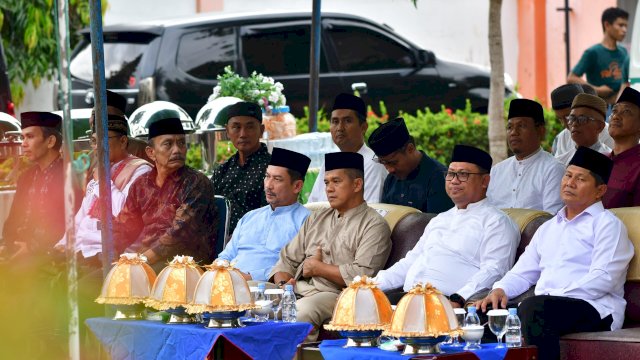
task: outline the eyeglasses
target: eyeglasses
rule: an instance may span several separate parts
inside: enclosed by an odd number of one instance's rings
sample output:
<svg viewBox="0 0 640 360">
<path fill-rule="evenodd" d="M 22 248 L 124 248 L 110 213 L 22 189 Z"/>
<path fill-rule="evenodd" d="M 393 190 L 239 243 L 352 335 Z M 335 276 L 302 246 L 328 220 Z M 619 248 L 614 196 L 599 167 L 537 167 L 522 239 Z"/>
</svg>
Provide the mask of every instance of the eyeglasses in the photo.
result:
<svg viewBox="0 0 640 360">
<path fill-rule="evenodd" d="M 485 172 L 480 172 L 476 173 L 463 171 L 456 172 L 450 171 L 445 171 L 443 172 L 446 181 L 452 181 L 456 176 L 460 182 L 466 182 L 468 179 L 470 175 L 481 175 L 488 174 Z"/>
<path fill-rule="evenodd" d="M 375 156 L 371 159 L 375 162 L 382 165 L 395 166 L 399 163 L 399 161 L 398 159 L 390 160 L 383 160 Z"/>
<path fill-rule="evenodd" d="M 92 137 L 90 141 L 91 145 L 97 145 L 97 139 Z M 125 135 L 115 135 L 111 136 L 108 136 L 108 139 L 117 138 L 119 138 Z"/>
<path fill-rule="evenodd" d="M 566 117 L 567 124 L 570 125 L 583 125 L 589 122 L 590 121 L 602 121 L 586 115 L 580 115 L 576 116 L 574 115 L 570 115 Z"/>
</svg>

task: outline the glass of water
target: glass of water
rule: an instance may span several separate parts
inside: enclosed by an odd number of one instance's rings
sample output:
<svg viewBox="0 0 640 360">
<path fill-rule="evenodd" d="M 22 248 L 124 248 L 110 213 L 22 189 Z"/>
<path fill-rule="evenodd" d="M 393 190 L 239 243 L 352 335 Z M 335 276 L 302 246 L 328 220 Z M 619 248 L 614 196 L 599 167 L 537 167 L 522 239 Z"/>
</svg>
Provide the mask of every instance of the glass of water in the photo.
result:
<svg viewBox="0 0 640 360">
<path fill-rule="evenodd" d="M 493 309 L 495 310 L 490 310 L 487 314 L 489 320 L 488 324 L 491 331 L 497 338 L 498 344 L 495 348 L 501 348 L 505 346 L 502 342 L 502 338 L 507 330 L 506 325 L 506 321 L 508 314 L 508 310 L 504 309 Z"/>
<path fill-rule="evenodd" d="M 284 293 L 284 289 L 265 289 L 265 294 L 270 301 L 271 299 L 272 305 L 272 309 L 274 322 L 278 322 L 278 314 L 282 307 L 281 301 Z"/>
<path fill-rule="evenodd" d="M 463 308 L 454 308 L 454 313 L 455 313 L 458 324 L 458 328 L 461 328 L 464 324 L 464 319 L 466 314 L 466 310 Z M 463 346 L 459 341 L 459 335 L 454 335 L 453 337 L 452 335 L 452 340 L 451 347 L 463 347 Z"/>
</svg>

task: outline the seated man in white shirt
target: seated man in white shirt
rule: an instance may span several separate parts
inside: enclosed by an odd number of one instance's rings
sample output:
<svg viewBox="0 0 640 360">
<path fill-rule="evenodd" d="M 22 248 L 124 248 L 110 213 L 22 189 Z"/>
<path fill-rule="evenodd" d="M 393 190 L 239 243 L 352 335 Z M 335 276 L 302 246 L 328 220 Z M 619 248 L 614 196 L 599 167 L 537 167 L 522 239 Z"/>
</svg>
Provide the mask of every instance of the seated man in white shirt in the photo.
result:
<svg viewBox="0 0 640 360">
<path fill-rule="evenodd" d="M 553 90 L 550 95 L 552 104 L 552 108 L 556 116 L 556 119 L 566 127 L 555 136 L 552 147 L 552 154 L 555 156 L 563 154 L 577 146 L 571 137 L 571 132 L 568 127 L 566 121 L 567 116 L 570 114 L 572 101 L 579 93 L 585 93 L 593 95 L 597 95 L 596 91 L 589 84 L 564 84 Z M 599 140 L 609 148 L 613 148 L 614 142 L 608 132 L 608 124 L 605 124 L 605 127 L 599 135 Z"/>
<path fill-rule="evenodd" d="M 379 203 L 381 198 L 383 186 L 388 173 L 383 165 L 374 161 L 375 153 L 365 144 L 364 135 L 368 128 L 366 120 L 367 108 L 363 100 L 356 96 L 344 93 L 338 95 L 335 99 L 331 114 L 330 125 L 330 130 L 333 142 L 337 145 L 341 152 L 352 152 L 361 154 L 364 159 L 364 200 L 368 203 Z M 308 199 L 308 202 L 314 202 L 327 201 L 326 188 L 324 181 L 325 170 L 324 163 L 320 170 Z"/>
<path fill-rule="evenodd" d="M 507 127 L 508 146 L 515 155 L 493 166 L 490 173 L 491 179 L 487 193 L 487 197 L 492 204 L 500 209 L 509 208 L 521 208 L 542 210 L 554 214 L 563 206 L 558 190 L 565 167 L 550 154 L 541 148 L 541 142 L 546 134 L 545 123 L 542 106 L 533 100 L 523 99 L 515 99 L 510 102 Z"/>
<path fill-rule="evenodd" d="M 138 177 L 151 170 L 151 165 L 146 161 L 130 154 L 127 149 L 129 140 L 127 135 L 129 131 L 128 122 L 124 116 L 112 114 L 108 117 L 107 125 L 108 129 L 109 157 L 111 168 L 111 179 L 110 184 L 113 216 L 117 216 L 122 209 L 131 186 Z M 100 220 L 99 186 L 98 181 L 97 166 L 92 173 L 93 177 L 87 186 L 85 196 L 75 218 L 75 253 L 77 254 L 80 277 L 102 267 L 101 259 L 102 247 Z M 66 234 L 54 247 L 63 254 L 66 244 Z M 96 143 L 96 133 L 94 132 L 91 137 L 94 148 Z"/>
<path fill-rule="evenodd" d="M 608 157 L 588 148 L 579 147 L 568 166 L 561 185 L 561 196 L 565 205 L 556 216 L 540 226 L 530 243 L 513 268 L 499 281 L 494 284 L 491 293 L 476 304 L 484 311 L 490 304 L 493 308 L 506 307 L 509 300 L 523 293 L 535 284 L 535 296 L 525 299 L 517 309 L 523 325 L 523 334 L 526 344 L 538 346 L 540 359 L 558 359 L 560 354 L 559 337 L 567 333 L 612 330 L 619 329 L 623 325 L 625 308 L 624 287 L 628 265 L 635 252 L 624 225 L 614 214 L 604 209 L 601 200 L 606 190 L 613 163 Z"/>
<path fill-rule="evenodd" d="M 507 272 L 513 264 L 520 237 L 519 230 L 511 219 L 503 212 L 490 204 L 486 198 L 486 192 L 490 179 L 488 172 L 492 163 L 490 155 L 479 149 L 469 146 L 455 145 L 451 162 L 445 175 L 447 193 L 455 205 L 452 209 L 439 214 L 429 222 L 422 236 L 414 248 L 401 260 L 388 269 L 379 272 L 375 280 L 383 291 L 389 291 L 402 286 L 404 291 L 408 291 L 417 283 L 430 283 L 450 298 L 453 307 L 462 307 L 471 296 L 483 290 L 488 290 L 493 283 Z M 393 303 L 397 294 L 390 294 L 390 299 Z"/>
<path fill-rule="evenodd" d="M 280 250 L 296 236 L 308 216 L 311 212 L 296 200 L 302 189 L 304 178 L 311 160 L 305 155 L 289 150 L 274 147 L 264 180 L 264 191 L 268 205 L 248 212 L 240 219 L 233 233 L 231 240 L 217 257 L 235 263 L 236 268 L 241 271 L 246 280 L 261 281 L 266 281 L 269 274 L 279 258 Z"/>
<path fill-rule="evenodd" d="M 599 140 L 599 135 L 605 127 L 606 102 L 598 96 L 583 93 L 577 95 L 573 100 L 570 114 L 567 118 L 567 125 L 571 133 L 571 136 L 576 146 L 565 153 L 556 155 L 556 159 L 566 166 L 576 152 L 577 147 L 581 146 L 588 147 L 603 154 L 609 154 L 612 150 Z"/>
</svg>

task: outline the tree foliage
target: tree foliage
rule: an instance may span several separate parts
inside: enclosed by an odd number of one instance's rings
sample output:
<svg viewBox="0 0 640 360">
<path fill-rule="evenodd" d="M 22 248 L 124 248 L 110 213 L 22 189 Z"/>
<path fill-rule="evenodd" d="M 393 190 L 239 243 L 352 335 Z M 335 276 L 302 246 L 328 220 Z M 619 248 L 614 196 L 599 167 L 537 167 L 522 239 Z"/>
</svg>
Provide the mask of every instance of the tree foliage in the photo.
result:
<svg viewBox="0 0 640 360">
<path fill-rule="evenodd" d="M 0 33 L 3 42 L 11 87 L 12 96 L 15 103 L 20 103 L 24 96 L 24 90 L 23 85 L 31 81 L 36 88 L 43 78 L 50 80 L 53 76 L 57 67 L 57 35 L 55 29 L 55 0 L 1 0 L 0 5 Z M 69 26 L 71 35 L 70 39 L 72 48 L 80 39 L 76 32 L 90 24 L 89 2 L 85 0 L 68 0 L 69 8 Z M 106 0 L 101 1 L 103 13 L 106 8 Z"/>
</svg>

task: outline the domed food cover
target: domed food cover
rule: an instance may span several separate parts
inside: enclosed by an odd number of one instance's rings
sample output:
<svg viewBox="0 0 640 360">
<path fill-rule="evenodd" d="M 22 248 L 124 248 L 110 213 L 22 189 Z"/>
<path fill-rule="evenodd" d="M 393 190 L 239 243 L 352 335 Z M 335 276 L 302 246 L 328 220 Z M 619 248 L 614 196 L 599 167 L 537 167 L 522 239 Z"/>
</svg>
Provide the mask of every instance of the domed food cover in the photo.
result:
<svg viewBox="0 0 640 360">
<path fill-rule="evenodd" d="M 131 137 L 144 137 L 148 136 L 148 129 L 150 124 L 155 121 L 157 117 L 156 114 L 160 112 L 171 111 L 175 111 L 177 116 L 181 121 L 183 128 L 186 133 L 191 133 L 195 131 L 195 126 L 193 120 L 183 108 L 173 103 L 165 101 L 156 101 L 143 105 L 134 111 L 129 118 Z"/>
<path fill-rule="evenodd" d="M 158 310 L 164 310 L 181 307 L 187 305 L 192 301 L 194 292 L 197 284 L 203 272 L 194 261 L 191 256 L 176 255 L 172 261 L 161 271 L 157 277 L 149 298 L 146 302 L 147 305 Z"/>
<path fill-rule="evenodd" d="M 255 308 L 248 284 L 239 270 L 235 269 L 233 264 L 226 260 L 218 259 L 210 265 L 204 266 L 208 269 L 201 277 L 196 286 L 192 303 L 186 306 L 188 313 L 194 313 L 229 311 L 242 311 Z"/>
<path fill-rule="evenodd" d="M 353 281 L 347 288 L 343 290 L 338 299 L 335 307 L 333 317 L 330 323 L 324 326 L 328 330 L 334 331 L 357 330 L 384 330 L 390 324 L 393 313 L 390 302 L 386 296 L 368 276 L 356 276 Z"/>
<path fill-rule="evenodd" d="M 208 102 L 197 113 L 195 122 L 197 130 L 203 130 L 217 128 L 224 128 L 224 124 L 226 124 L 226 109 L 227 107 L 243 100 L 239 98 L 227 96 L 228 97 L 220 97 Z"/>
<path fill-rule="evenodd" d="M 448 299 L 438 290 L 430 284 L 423 285 L 417 284 L 405 295 L 401 298 L 395 310 L 390 327 L 383 334 L 396 337 L 437 337 L 451 335 L 457 333 L 458 325 L 455 313 Z"/>
<path fill-rule="evenodd" d="M 95 301 L 100 304 L 131 305 L 143 303 L 149 297 L 152 286 L 156 279 L 156 275 L 153 269 L 147 264 L 147 260 L 145 256 L 141 254 L 131 253 L 123 253 L 105 278 L 100 295 Z"/>
</svg>

